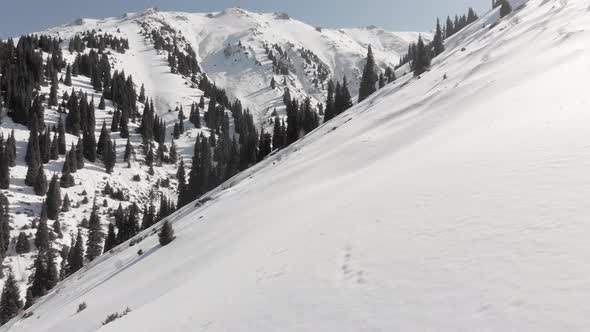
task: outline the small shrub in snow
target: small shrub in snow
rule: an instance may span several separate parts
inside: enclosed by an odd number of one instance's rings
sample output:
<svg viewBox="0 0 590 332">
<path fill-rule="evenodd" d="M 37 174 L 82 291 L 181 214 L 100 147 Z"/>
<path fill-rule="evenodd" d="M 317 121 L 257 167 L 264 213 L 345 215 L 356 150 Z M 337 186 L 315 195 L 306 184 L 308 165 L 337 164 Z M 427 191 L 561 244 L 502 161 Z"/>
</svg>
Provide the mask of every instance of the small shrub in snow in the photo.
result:
<svg viewBox="0 0 590 332">
<path fill-rule="evenodd" d="M 87 304 L 85 302 L 81 302 L 83 303 L 80 303 L 78 307 L 77 312 L 78 313 L 86 309 L 87 308 Z"/>
<path fill-rule="evenodd" d="M 131 310 L 130 308 L 126 308 L 122 313 L 117 313 L 109 314 L 106 319 L 102 324 L 103 325 L 105 325 L 111 322 L 128 314 Z"/>
<path fill-rule="evenodd" d="M 142 249 L 138 250 L 137 254 L 140 256 L 144 253 Z"/>
<path fill-rule="evenodd" d="M 133 176 L 132 180 L 136 182 L 140 182 L 141 180 L 141 176 L 138 174 L 137 174 Z"/>
<path fill-rule="evenodd" d="M 84 197 L 81 203 L 84 204 L 88 204 L 89 202 L 89 201 L 88 197 Z"/>
</svg>

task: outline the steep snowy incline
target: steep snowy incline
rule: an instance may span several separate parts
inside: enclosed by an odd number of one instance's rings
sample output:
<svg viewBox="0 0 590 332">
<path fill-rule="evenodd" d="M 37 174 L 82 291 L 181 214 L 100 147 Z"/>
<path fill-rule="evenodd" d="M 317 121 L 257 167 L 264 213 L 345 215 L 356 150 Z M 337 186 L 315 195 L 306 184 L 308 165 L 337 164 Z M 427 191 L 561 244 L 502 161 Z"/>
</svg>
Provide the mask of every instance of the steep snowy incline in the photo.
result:
<svg viewBox="0 0 590 332">
<path fill-rule="evenodd" d="M 419 78 L 391 85 L 282 152 L 271 157 L 211 193 L 209 197 L 170 216 L 178 238 L 168 246 L 161 248 L 153 231 L 147 230 L 145 239 L 130 248 L 126 243 L 64 282 L 30 310 L 30 318 L 16 318 L 0 331 L 393 331 L 585 331 L 590 324 L 587 308 L 590 304 L 589 232 L 590 102 L 585 82 L 590 74 L 590 19 L 587 1 L 533 0 L 492 28 L 486 27 L 461 37 L 465 42 L 443 54 L 431 71 Z M 101 325 L 108 315 L 128 308 L 131 312 L 106 326 Z M 88 309 L 76 314 L 76 308 L 85 301 Z"/>
</svg>

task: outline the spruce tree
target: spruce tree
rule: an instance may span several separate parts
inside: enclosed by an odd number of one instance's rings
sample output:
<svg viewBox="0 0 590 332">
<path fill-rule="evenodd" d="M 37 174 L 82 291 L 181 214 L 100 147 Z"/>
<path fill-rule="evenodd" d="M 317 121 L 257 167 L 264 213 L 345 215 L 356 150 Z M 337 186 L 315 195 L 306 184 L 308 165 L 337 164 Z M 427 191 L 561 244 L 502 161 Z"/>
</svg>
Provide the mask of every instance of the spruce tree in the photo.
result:
<svg viewBox="0 0 590 332">
<path fill-rule="evenodd" d="M 335 117 L 335 87 L 334 83 L 331 79 L 328 83 L 328 88 L 326 104 L 324 119 L 324 123 L 330 120 Z M 276 117 L 275 120 L 275 128 L 274 135 L 278 134 L 277 133 L 277 126 L 279 125 L 278 121 L 278 117 Z M 279 147 L 273 144 L 273 147 L 275 148 Z"/>
<path fill-rule="evenodd" d="M 64 124 L 61 118 L 61 116 L 58 122 L 58 146 L 59 154 L 63 156 L 66 152 L 66 144 L 65 129 Z"/>
<path fill-rule="evenodd" d="M 49 234 L 48 230 L 47 221 L 41 219 L 38 224 L 37 227 L 34 243 L 36 247 L 39 252 L 43 252 L 49 249 Z"/>
<path fill-rule="evenodd" d="M 105 242 L 104 249 L 104 254 L 112 249 L 117 245 L 117 241 L 115 231 L 115 226 L 111 223 L 109 223 L 108 228 L 108 230 Z"/>
<path fill-rule="evenodd" d="M 86 257 L 88 261 L 92 261 L 102 254 L 103 249 L 102 246 L 103 238 L 104 234 L 103 234 L 99 216 L 97 211 L 98 207 L 94 204 L 89 220 L 89 226 L 87 244 Z"/>
<path fill-rule="evenodd" d="M 46 175 L 44 171 L 43 165 L 42 164 L 39 168 L 37 176 L 35 182 L 34 187 L 34 191 L 36 195 L 40 196 L 44 196 L 46 193 L 48 188 L 47 179 Z"/>
<path fill-rule="evenodd" d="M 66 158 L 62 168 L 62 175 L 60 179 L 60 186 L 63 188 L 69 188 L 75 185 L 75 182 L 70 169 L 71 165 L 70 156 L 72 154 L 66 154 Z"/>
<path fill-rule="evenodd" d="M 53 220 L 57 220 L 60 210 L 62 202 L 61 195 L 60 183 L 59 178 L 55 173 L 51 180 L 47 194 L 47 214 L 49 219 Z"/>
<path fill-rule="evenodd" d="M 30 252 L 31 248 L 30 247 L 30 242 L 25 232 L 20 232 L 16 242 L 16 245 L 15 249 L 18 254 L 22 254 Z"/>
<path fill-rule="evenodd" d="M 9 164 L 9 167 L 15 167 L 16 165 L 16 141 L 14 131 L 14 129 L 12 129 L 11 133 L 7 141 L 6 151 Z"/>
<path fill-rule="evenodd" d="M 369 45 L 366 62 L 360 84 L 359 93 L 359 101 L 360 103 L 376 91 L 376 84 L 378 81 L 378 77 L 375 71 L 376 64 L 375 63 L 374 56 L 372 51 L 372 47 Z"/>
<path fill-rule="evenodd" d="M 163 246 L 165 246 L 172 242 L 175 238 L 174 233 L 172 226 L 169 221 L 165 221 L 158 235 L 160 244 Z"/>
<path fill-rule="evenodd" d="M 61 212 L 69 212 L 70 210 L 70 200 L 68 194 L 66 193 L 63 199 L 63 203 L 61 208 Z"/>
<path fill-rule="evenodd" d="M 4 284 L 0 298 L 0 325 L 5 324 L 13 318 L 17 316 L 23 305 L 20 295 L 20 290 L 11 268 L 8 275 Z"/>
<path fill-rule="evenodd" d="M 443 42 L 444 38 L 439 18 L 437 18 L 436 29 L 433 41 L 432 43 L 434 55 L 436 56 L 440 54 L 445 50 Z"/>
<path fill-rule="evenodd" d="M 48 291 L 47 268 L 46 256 L 44 251 L 42 252 L 40 251 L 37 256 L 33 264 L 34 272 L 31 277 L 32 280 L 30 288 L 31 293 L 33 298 L 38 298 L 45 295 Z"/>
<path fill-rule="evenodd" d="M 71 69 L 71 67 L 69 63 L 66 68 L 66 77 L 64 83 L 66 86 L 70 86 L 71 88 L 72 84 Z"/>
<path fill-rule="evenodd" d="M 10 161 L 8 155 L 10 148 L 11 147 L 7 146 L 6 149 L 2 149 L 0 152 L 0 189 L 9 189 L 10 185 Z"/>
<path fill-rule="evenodd" d="M 59 160 L 59 154 L 58 137 L 56 132 L 51 143 L 50 154 L 50 159 L 53 160 Z"/>
<path fill-rule="evenodd" d="M 74 273 L 83 267 L 84 263 L 84 244 L 81 230 L 79 227 L 76 239 L 72 246 L 72 247 L 68 255 L 67 262 L 67 270 L 66 275 L 68 276 Z"/>
<path fill-rule="evenodd" d="M 75 149 L 76 153 L 76 165 L 78 170 L 83 169 L 85 164 L 84 163 L 84 139 L 79 139 Z"/>
<path fill-rule="evenodd" d="M 507 0 L 501 0 L 500 17 L 503 18 L 508 15 L 512 12 L 512 7 L 509 1 Z"/>
<path fill-rule="evenodd" d="M 102 95 L 100 100 L 99 102 L 98 109 L 101 110 L 105 110 L 106 108 L 105 100 L 104 95 Z"/>
</svg>

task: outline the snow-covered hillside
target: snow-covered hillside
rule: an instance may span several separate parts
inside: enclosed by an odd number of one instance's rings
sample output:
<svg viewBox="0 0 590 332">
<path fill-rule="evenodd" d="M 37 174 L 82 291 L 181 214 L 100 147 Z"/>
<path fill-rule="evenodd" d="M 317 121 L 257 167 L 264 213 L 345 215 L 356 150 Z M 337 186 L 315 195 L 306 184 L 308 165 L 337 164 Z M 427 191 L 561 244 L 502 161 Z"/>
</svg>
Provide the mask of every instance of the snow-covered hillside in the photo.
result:
<svg viewBox="0 0 590 332">
<path fill-rule="evenodd" d="M 116 66 L 123 68 L 139 82 L 144 83 L 148 94 L 154 96 L 157 108 L 161 114 L 181 104 L 187 106 L 201 95 L 187 83 L 188 79 L 170 73 L 165 56 L 155 50 L 152 43 L 144 38 L 145 34 L 155 30 L 163 32 L 166 36 L 184 38 L 184 44 L 190 45 L 195 51 L 201 67 L 213 82 L 227 90 L 231 97 L 239 98 L 245 106 L 250 108 L 258 120 L 264 121 L 276 107 L 279 111 L 283 108 L 282 97 L 286 83 L 293 97 L 300 99 L 311 97 L 315 105 L 325 102 L 328 78 L 342 81 L 346 74 L 349 81 L 351 93 L 357 94 L 360 77 L 369 45 L 373 46 L 377 65 L 382 69 L 395 66 L 406 52 L 410 43 L 417 41 L 419 32 L 389 32 L 377 27 L 353 29 L 326 29 L 311 26 L 279 13 L 259 14 L 236 8 L 230 8 L 218 13 L 160 12 L 152 8 L 140 13 L 129 13 L 119 17 L 100 19 L 80 19 L 71 24 L 41 32 L 67 39 L 75 34 L 96 30 L 128 38 L 131 51 L 119 57 Z M 289 68 L 288 75 L 273 74 L 273 65 L 266 52 L 265 44 L 278 56 L 274 44 L 286 55 L 285 66 Z M 277 82 L 277 87 L 272 90 L 270 84 L 273 75 Z M 430 33 L 422 33 L 426 41 L 432 38 Z"/>
<path fill-rule="evenodd" d="M 407 76 L 323 126 L 304 139 L 241 174 L 200 200 L 169 217 L 178 238 L 166 247 L 159 246 L 155 230 L 147 230 L 133 247 L 123 244 L 68 279 L 28 311 L 30 318 L 17 317 L 1 331 L 350 331 L 585 331 L 590 323 L 586 310 L 590 303 L 588 225 L 590 185 L 586 175 L 590 167 L 590 103 L 585 82 L 590 72 L 590 19 L 586 0 L 512 0 L 516 11 L 496 24 L 498 12 L 491 12 L 448 41 L 449 49 L 435 60 L 431 70 L 418 79 Z M 102 327 L 108 314 L 132 310 L 121 318 Z M 82 301 L 88 305 L 85 311 L 75 312 Z"/>
<path fill-rule="evenodd" d="M 171 143 L 171 134 L 178 117 L 177 107 L 182 106 L 187 117 L 192 104 L 200 101 L 204 93 L 191 83 L 191 78 L 171 72 L 166 52 L 156 49 L 150 34 L 152 30 L 180 40 L 197 51 L 197 58 L 204 73 L 219 86 L 251 108 L 261 122 L 271 115 L 270 107 L 282 109 L 283 80 L 287 82 L 294 98 L 302 99 L 309 96 L 319 103 L 325 100 L 325 87 L 322 83 L 317 88 L 311 83 L 320 65 L 328 71 L 325 79 L 333 78 L 342 80 L 344 73 L 351 79 L 351 92 L 358 90 L 357 78 L 369 44 L 373 45 L 378 63 L 382 67 L 394 65 L 410 43 L 419 37 L 417 33 L 391 33 L 378 28 L 334 30 L 314 28 L 279 14 L 256 14 L 233 8 L 220 13 L 206 14 L 171 13 L 150 9 L 140 13 L 129 13 L 119 17 L 100 19 L 80 19 L 70 24 L 38 33 L 61 38 L 64 59 L 69 65 L 73 64 L 78 53 L 68 51 L 69 39 L 92 31 L 128 40 L 129 49 L 122 52 L 106 49 L 112 69 L 122 71 L 133 78 L 137 91 L 143 84 L 148 98 L 153 99 L 158 114 L 167 124 L 167 148 Z M 150 174 L 141 147 L 142 139 L 136 131 L 140 123 L 131 123 L 131 142 L 137 155 L 128 167 L 122 163 L 126 139 L 114 132 L 112 138 L 118 149 L 118 166 L 112 175 L 105 174 L 102 163 L 91 164 L 74 174 L 75 186 L 61 191 L 71 199 L 72 210 L 62 214 L 59 219 L 63 237 L 56 240 L 54 249 L 58 251 L 64 246 L 70 246 L 82 220 L 89 217 L 94 200 L 100 207 L 101 221 L 105 227 L 112 219 L 111 213 L 120 203 L 125 207 L 134 202 L 142 206 L 154 198 L 156 204 L 162 196 L 176 200 L 176 181 L 177 163 L 155 168 L 155 174 Z M 11 169 L 12 187 L 5 191 L 11 205 L 9 213 L 12 239 L 16 239 L 22 231 L 31 239 L 36 233 L 35 225 L 45 197 L 35 195 L 32 189 L 23 183 L 28 168 L 24 161 L 24 153 L 19 152 L 17 165 Z M 31 267 L 37 251 L 17 255 L 13 243 L 3 263 L 4 272 L 12 267 L 24 297 L 32 271 Z M 288 75 L 275 75 L 278 87 L 273 90 L 269 87 L 274 65 L 264 50 L 265 45 L 274 45 L 289 52 L 292 68 Z M 208 128 L 196 129 L 189 121 L 185 121 L 186 130 L 175 142 L 179 154 L 189 166 L 196 137 L 201 134 L 209 136 Z M 82 91 L 97 105 L 102 93 L 94 90 L 90 79 L 81 75 L 73 78 L 72 87 L 60 83 L 57 95 Z M 7 117 L 3 117 L 0 131 L 6 138 L 14 129 L 18 151 L 26 151 L 29 129 L 14 123 Z M 107 100 L 105 110 L 96 110 L 96 138 L 100 135 L 101 124 L 104 120 L 110 129 L 114 105 Z M 45 122 L 50 126 L 56 125 L 60 116 L 57 107 L 45 107 Z M 65 157 L 44 165 L 48 177 L 61 172 Z M 102 193 L 107 183 L 116 190 L 122 189 L 127 200 L 112 199 Z M 67 147 L 79 140 L 76 136 L 67 134 Z M 303 48 L 317 54 L 317 58 L 306 52 L 307 63 L 300 52 Z M 160 185 L 161 181 L 170 181 L 170 185 L 165 188 Z M 66 75 L 65 68 L 59 74 L 60 79 Z M 43 93 L 49 93 L 49 87 L 43 87 Z M 140 111 L 144 106 L 138 102 Z M 133 180 L 138 175 L 141 181 Z M 204 99 L 208 106 L 209 98 Z"/>
</svg>

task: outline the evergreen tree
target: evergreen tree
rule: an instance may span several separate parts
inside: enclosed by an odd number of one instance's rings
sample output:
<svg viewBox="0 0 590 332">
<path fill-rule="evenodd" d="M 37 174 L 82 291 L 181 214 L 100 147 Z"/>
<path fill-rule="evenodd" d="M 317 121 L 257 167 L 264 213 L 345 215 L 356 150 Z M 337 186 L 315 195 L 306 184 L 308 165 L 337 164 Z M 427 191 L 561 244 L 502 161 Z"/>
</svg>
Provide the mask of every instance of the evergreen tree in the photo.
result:
<svg viewBox="0 0 590 332">
<path fill-rule="evenodd" d="M 62 170 L 62 175 L 60 179 L 60 186 L 63 188 L 69 188 L 75 185 L 75 182 L 73 177 L 71 174 L 71 170 L 70 168 L 72 165 L 70 158 L 71 153 L 67 153 L 69 154 L 66 154 L 66 159 L 63 165 Z"/>
<path fill-rule="evenodd" d="M 325 113 L 324 118 L 324 122 L 326 122 L 330 120 L 335 117 L 335 87 L 334 83 L 331 79 L 328 83 L 328 91 L 327 96 Z M 278 118 L 278 116 L 275 120 L 275 130 L 274 134 L 276 135 L 277 131 L 278 121 L 277 123 Z M 273 143 L 273 147 L 275 146 Z"/>
<path fill-rule="evenodd" d="M 186 182 L 185 168 L 183 159 L 181 158 L 177 173 L 176 172 L 176 177 L 178 180 L 178 203 L 179 207 L 186 205 L 186 197 L 187 193 Z"/>
<path fill-rule="evenodd" d="M 49 219 L 53 220 L 57 220 L 60 210 L 62 204 L 60 184 L 59 177 L 55 173 L 52 178 L 49 186 L 49 190 L 47 192 L 47 214 Z"/>
<path fill-rule="evenodd" d="M 437 18 L 436 29 L 433 41 L 432 44 L 435 57 L 436 56 L 440 54 L 445 50 L 443 42 L 444 40 L 443 32 L 441 27 L 439 18 Z"/>
<path fill-rule="evenodd" d="M 117 245 L 117 241 L 115 231 L 115 226 L 111 223 L 109 223 L 108 228 L 108 230 L 105 242 L 104 249 L 104 253 L 106 253 L 112 249 Z"/>
<path fill-rule="evenodd" d="M 44 196 L 46 193 L 48 188 L 46 175 L 44 171 L 43 165 L 40 165 L 35 182 L 34 187 L 35 194 L 39 196 Z"/>
<path fill-rule="evenodd" d="M 385 76 L 387 80 L 387 83 L 393 83 L 396 79 L 395 71 L 390 67 L 387 67 L 385 71 Z"/>
<path fill-rule="evenodd" d="M 66 193 L 63 199 L 63 203 L 61 209 L 62 212 L 69 212 L 70 210 L 70 200 L 68 194 Z"/>
<path fill-rule="evenodd" d="M 23 306 L 23 304 L 20 295 L 20 290 L 11 268 L 4 284 L 0 298 L 0 326 L 6 323 L 16 316 Z"/>
<path fill-rule="evenodd" d="M 45 253 L 46 259 L 45 257 L 46 265 L 46 275 L 45 279 L 47 284 L 46 286 L 47 290 L 53 289 L 57 284 L 59 280 L 59 274 L 56 263 L 54 257 L 54 252 L 51 250 L 47 250 Z"/>
<path fill-rule="evenodd" d="M 106 141 L 110 139 L 110 135 L 107 129 L 106 125 L 106 121 L 103 121 L 103 125 L 102 126 L 101 131 L 98 142 L 96 146 L 96 154 L 98 158 L 104 161 L 104 151 L 108 142 Z"/>
<path fill-rule="evenodd" d="M 360 84 L 359 95 L 359 102 L 362 102 L 364 100 L 376 91 L 376 84 L 378 81 L 378 77 L 375 71 L 376 66 L 371 46 L 369 45 L 366 64 L 364 68 L 363 73 Z"/>
<path fill-rule="evenodd" d="M 70 275 L 74 273 L 83 267 L 84 263 L 84 246 L 82 234 L 81 229 L 78 229 L 78 231 L 76 239 L 72 246 L 67 259 L 67 270 L 66 275 Z"/>
<path fill-rule="evenodd" d="M 29 253 L 31 249 L 29 240 L 25 232 L 20 232 L 17 240 L 15 249 L 18 254 L 20 254 Z"/>
<path fill-rule="evenodd" d="M 32 280 L 30 288 L 31 293 L 33 298 L 38 298 L 45 295 L 48 290 L 47 269 L 47 265 L 45 252 L 39 252 L 33 264 L 34 272 L 31 277 Z"/>
<path fill-rule="evenodd" d="M 507 0 L 500 0 L 501 2 L 500 14 L 501 18 L 503 18 L 508 15 L 512 12 L 512 7 L 509 1 Z"/>
<path fill-rule="evenodd" d="M 76 153 L 76 165 L 78 170 L 84 168 L 84 151 L 85 153 L 84 144 L 84 139 L 79 139 L 75 149 Z"/>
<path fill-rule="evenodd" d="M 56 132 L 51 143 L 50 154 L 50 159 L 53 160 L 59 160 L 59 154 L 58 137 Z"/>
<path fill-rule="evenodd" d="M 89 220 L 89 226 L 87 244 L 86 257 L 88 261 L 92 261 L 102 254 L 103 249 L 102 246 L 103 238 L 104 234 L 103 234 L 99 216 L 97 212 L 98 208 L 95 204 L 92 210 Z"/>
<path fill-rule="evenodd" d="M 66 152 L 66 147 L 65 128 L 60 116 L 60 118 L 58 122 L 58 146 L 59 154 L 63 156 Z"/>
<path fill-rule="evenodd" d="M 16 165 L 16 140 L 14 134 L 14 129 L 12 129 L 9 137 L 7 141 L 6 152 L 6 157 L 8 161 L 9 167 L 15 167 Z"/>
<path fill-rule="evenodd" d="M 36 231 L 34 243 L 39 252 L 43 252 L 49 249 L 49 234 L 48 230 L 47 221 L 42 219 L 38 223 L 37 227 L 37 231 Z"/>
<path fill-rule="evenodd" d="M 133 154 L 133 149 L 130 142 L 130 140 L 128 137 L 124 154 L 124 160 L 125 162 L 129 162 L 132 154 Z"/>
<path fill-rule="evenodd" d="M 116 147 L 113 142 L 109 139 L 107 139 L 107 142 L 106 147 L 104 153 L 104 160 L 106 172 L 110 174 L 113 172 L 116 162 Z"/>
<path fill-rule="evenodd" d="M 420 35 L 417 44 L 413 62 L 414 76 L 418 76 L 424 73 L 430 66 L 430 56 L 429 51 L 423 41 L 422 37 Z"/>
<path fill-rule="evenodd" d="M 281 122 L 278 116 L 275 116 L 274 123 L 273 133 L 272 148 L 276 150 L 277 149 L 282 149 L 284 140 L 283 134 L 281 126 Z"/>
<path fill-rule="evenodd" d="M 9 189 L 10 185 L 10 163 L 9 156 L 8 158 L 10 148 L 7 143 L 7 145 L 6 149 L 1 149 L 0 152 L 0 189 Z"/>
<path fill-rule="evenodd" d="M 174 232 L 172 226 L 169 221 L 165 221 L 158 235 L 160 244 L 163 246 L 167 245 L 175 239 Z"/>
<path fill-rule="evenodd" d="M 59 220 L 55 220 L 53 224 L 53 230 L 55 234 L 56 234 L 59 239 L 63 238 L 63 234 L 61 230 L 61 222 L 60 224 Z"/>
<path fill-rule="evenodd" d="M 106 108 L 105 100 L 104 95 L 102 95 L 100 100 L 99 102 L 98 109 L 101 110 L 105 110 Z"/>
<path fill-rule="evenodd" d="M 170 163 L 175 164 L 176 164 L 178 156 L 175 141 L 172 141 L 172 142 L 169 154 L 170 162 Z"/>
<path fill-rule="evenodd" d="M 72 84 L 71 69 L 71 67 L 69 63 L 66 68 L 66 77 L 64 83 L 66 86 L 70 86 L 71 88 Z"/>
</svg>

